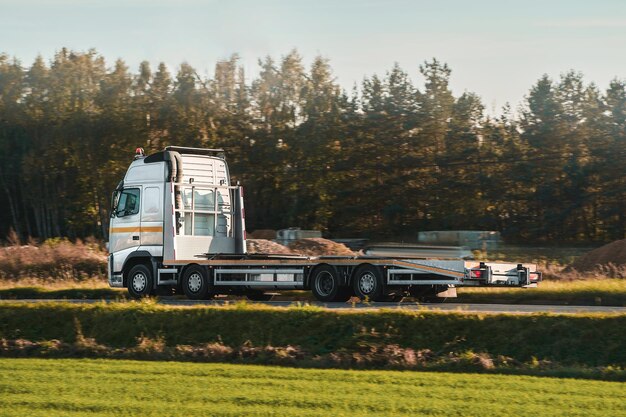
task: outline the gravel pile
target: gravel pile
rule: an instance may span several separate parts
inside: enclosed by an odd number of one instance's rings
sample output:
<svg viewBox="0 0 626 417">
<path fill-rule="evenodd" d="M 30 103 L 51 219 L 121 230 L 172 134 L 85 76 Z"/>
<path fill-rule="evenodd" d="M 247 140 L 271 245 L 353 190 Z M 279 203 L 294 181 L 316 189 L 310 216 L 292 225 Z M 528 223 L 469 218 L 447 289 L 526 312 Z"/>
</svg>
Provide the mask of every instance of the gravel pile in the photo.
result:
<svg viewBox="0 0 626 417">
<path fill-rule="evenodd" d="M 353 252 L 343 244 L 326 239 L 320 238 L 306 238 L 304 239 L 297 240 L 289 244 L 289 248 L 292 252 L 308 256 L 321 256 L 325 255 L 348 256 L 355 256 L 355 253 Z"/>
<path fill-rule="evenodd" d="M 572 268 L 580 272 L 586 272 L 596 270 L 599 268 L 611 265 L 620 267 L 621 266 L 626 266 L 626 239 L 624 240 L 618 240 L 591 251 L 578 259 L 571 265 Z"/>
<path fill-rule="evenodd" d="M 276 254 L 295 254 L 290 249 L 285 246 L 269 240 L 263 239 L 247 239 L 246 241 L 248 253 Z"/>
</svg>

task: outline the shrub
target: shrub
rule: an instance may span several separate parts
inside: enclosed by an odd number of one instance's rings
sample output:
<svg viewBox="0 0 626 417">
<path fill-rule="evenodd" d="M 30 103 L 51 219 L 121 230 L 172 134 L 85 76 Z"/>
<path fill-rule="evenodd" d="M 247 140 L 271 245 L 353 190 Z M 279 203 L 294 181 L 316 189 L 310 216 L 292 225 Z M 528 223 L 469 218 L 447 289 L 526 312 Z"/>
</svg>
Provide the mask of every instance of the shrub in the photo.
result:
<svg viewBox="0 0 626 417">
<path fill-rule="evenodd" d="M 13 245 L 0 247 L 0 280 L 36 279 L 46 281 L 83 281 L 89 279 L 103 279 L 106 273 L 106 254 L 94 239 L 84 242 L 78 239 L 74 244 L 66 239 L 57 238 L 46 240 L 42 245 L 37 245 L 32 242 L 27 245 Z"/>
</svg>

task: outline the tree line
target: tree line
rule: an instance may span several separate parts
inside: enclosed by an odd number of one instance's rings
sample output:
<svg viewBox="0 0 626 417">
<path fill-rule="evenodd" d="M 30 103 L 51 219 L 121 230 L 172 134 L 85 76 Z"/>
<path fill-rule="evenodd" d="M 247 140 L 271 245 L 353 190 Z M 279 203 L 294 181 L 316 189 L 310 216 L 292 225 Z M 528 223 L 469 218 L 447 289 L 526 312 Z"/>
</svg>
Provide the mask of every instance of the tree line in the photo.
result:
<svg viewBox="0 0 626 417">
<path fill-rule="evenodd" d="M 451 69 L 436 59 L 424 62 L 418 69 L 423 84 L 415 85 L 407 72 L 395 64 L 386 74 L 368 76 L 349 92 L 337 85 L 329 61 L 317 56 L 307 68 L 296 50 L 276 59 L 269 57 L 259 60 L 259 71 L 251 80 L 246 77 L 236 55 L 217 63 L 212 77 L 201 77 L 191 65 L 183 62 L 173 74 L 163 62 L 155 68 L 143 61 L 135 73 L 120 59 L 111 68 L 95 50 L 84 52 L 61 49 L 48 63 L 40 56 L 28 67 L 3 53 L 0 59 L 0 237 L 14 230 L 22 238 L 107 236 L 111 192 L 122 177 L 138 145 L 149 153 L 170 145 L 225 148 L 232 176 L 246 187 L 246 216 L 249 230 L 295 226 L 322 230 L 331 237 L 415 238 L 418 231 L 450 229 L 500 230 L 510 241 L 606 241 L 623 238 L 626 231 L 626 167 L 621 160 L 626 139 L 626 82 L 615 78 L 605 90 L 585 81 L 582 74 L 570 70 L 555 80 L 543 75 L 529 90 L 519 109 L 506 105 L 498 116 L 488 116 L 480 96 L 470 92 L 455 96 L 449 86 Z"/>
</svg>

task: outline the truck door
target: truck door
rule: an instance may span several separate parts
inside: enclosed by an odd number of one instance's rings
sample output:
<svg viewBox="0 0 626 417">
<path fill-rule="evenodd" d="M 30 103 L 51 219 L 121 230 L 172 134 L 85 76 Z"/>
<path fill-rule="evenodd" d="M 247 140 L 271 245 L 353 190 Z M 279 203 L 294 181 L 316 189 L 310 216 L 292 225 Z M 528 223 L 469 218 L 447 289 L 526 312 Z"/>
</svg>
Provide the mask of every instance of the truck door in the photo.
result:
<svg viewBox="0 0 626 417">
<path fill-rule="evenodd" d="M 163 185 L 151 185 L 149 186 L 144 186 L 143 190 L 141 216 L 141 246 L 163 246 L 163 209 L 164 205 L 163 196 Z"/>
<path fill-rule="evenodd" d="M 138 187 L 129 187 L 116 192 L 116 193 L 110 227 L 110 252 L 114 253 L 123 250 L 139 246 L 141 244 L 140 237 L 140 205 L 141 189 Z"/>
</svg>

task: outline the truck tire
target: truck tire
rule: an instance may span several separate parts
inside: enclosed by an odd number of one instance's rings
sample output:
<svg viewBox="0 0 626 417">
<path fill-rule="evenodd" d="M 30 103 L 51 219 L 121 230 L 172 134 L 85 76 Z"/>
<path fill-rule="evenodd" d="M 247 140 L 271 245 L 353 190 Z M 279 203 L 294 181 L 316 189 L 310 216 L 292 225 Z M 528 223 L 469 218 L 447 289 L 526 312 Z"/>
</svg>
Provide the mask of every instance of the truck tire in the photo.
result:
<svg viewBox="0 0 626 417">
<path fill-rule="evenodd" d="M 323 302 L 334 302 L 340 291 L 339 278 L 336 269 L 328 265 L 322 265 L 315 268 L 312 273 L 311 284 L 311 289 L 316 299 Z"/>
<path fill-rule="evenodd" d="M 210 281 L 208 276 L 207 269 L 198 265 L 193 265 L 185 269 L 182 280 L 182 288 L 187 298 L 194 300 L 200 300 L 211 299 L 214 295 L 213 291 L 214 287 Z"/>
<path fill-rule="evenodd" d="M 356 296 L 363 300 L 368 299 L 371 301 L 382 301 L 384 297 L 385 291 L 383 280 L 380 272 L 377 267 L 370 265 L 361 265 L 356 271 L 353 280 L 353 288 Z"/>
<path fill-rule="evenodd" d="M 127 286 L 129 294 L 136 299 L 148 297 L 153 293 L 153 280 L 150 268 L 143 264 L 137 264 L 130 269 L 127 279 Z"/>
</svg>

